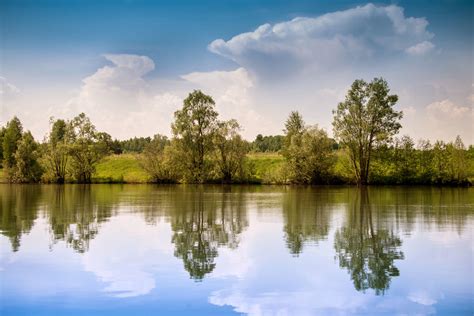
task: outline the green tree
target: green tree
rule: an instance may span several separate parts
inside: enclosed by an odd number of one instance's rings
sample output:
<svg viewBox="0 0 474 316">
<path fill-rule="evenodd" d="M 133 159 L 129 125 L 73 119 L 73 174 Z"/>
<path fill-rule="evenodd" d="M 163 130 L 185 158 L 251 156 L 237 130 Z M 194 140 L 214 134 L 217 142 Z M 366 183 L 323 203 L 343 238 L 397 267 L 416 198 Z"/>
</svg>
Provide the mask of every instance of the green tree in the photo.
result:
<svg viewBox="0 0 474 316">
<path fill-rule="evenodd" d="M 264 136 L 260 134 L 256 135 L 256 139 L 252 142 L 251 147 L 253 151 L 258 152 L 276 152 L 280 151 L 283 147 L 285 137 L 282 135 L 276 135 Z"/>
<path fill-rule="evenodd" d="M 22 137 L 23 129 L 22 125 L 19 119 L 15 116 L 12 120 L 7 123 L 4 134 L 3 139 L 2 145 L 3 151 L 3 167 L 8 170 L 14 168 L 15 164 L 15 154 L 18 147 L 18 143 Z"/>
<path fill-rule="evenodd" d="M 452 179 L 458 184 L 464 183 L 467 179 L 468 162 L 467 157 L 466 149 L 462 140 L 460 136 L 458 135 L 455 140 L 453 144 L 453 148 L 451 156 L 452 174 Z"/>
<path fill-rule="evenodd" d="M 18 144 L 16 152 L 14 156 L 15 163 L 12 180 L 14 182 L 21 183 L 36 182 L 40 180 L 42 172 L 41 168 L 37 160 L 39 156 L 38 151 L 38 145 L 35 141 L 31 133 L 29 132 L 24 133 Z"/>
<path fill-rule="evenodd" d="M 432 180 L 432 176 L 433 172 L 432 167 L 433 154 L 432 150 L 432 146 L 429 140 L 420 140 L 417 147 L 417 170 L 418 168 L 417 175 L 420 183 L 426 184 L 430 184 Z"/>
<path fill-rule="evenodd" d="M 95 170 L 95 166 L 107 153 L 107 148 L 106 141 L 104 138 L 105 134 L 97 132 L 95 127 L 84 113 L 81 113 L 69 122 L 70 126 L 71 136 L 72 141 L 69 147 L 69 154 L 71 158 L 71 165 L 70 163 L 71 172 L 77 181 L 83 183 L 90 183 L 93 174 Z"/>
<path fill-rule="evenodd" d="M 69 159 L 69 147 L 71 144 L 71 140 L 70 125 L 65 121 L 61 119 L 56 120 L 51 120 L 51 130 L 44 145 L 44 149 L 41 161 L 45 169 L 45 174 L 46 180 L 58 183 L 64 183 L 66 179 L 68 161 Z"/>
<path fill-rule="evenodd" d="M 332 147 L 333 143 L 324 130 L 320 129 L 316 126 L 306 128 L 301 134 L 294 134 L 291 138 L 291 144 L 284 150 L 284 155 L 286 159 L 286 169 L 288 180 L 292 183 L 318 184 L 327 183 L 331 180 L 333 168 L 335 163 L 335 158 Z"/>
<path fill-rule="evenodd" d="M 417 164 L 414 141 L 407 135 L 405 135 L 399 140 L 395 140 L 394 156 L 396 178 L 398 183 L 414 183 L 416 180 L 416 162 Z"/>
<path fill-rule="evenodd" d="M 141 165 L 150 176 L 152 181 L 158 183 L 171 183 L 176 182 L 176 173 L 173 167 L 173 154 L 171 153 L 172 149 L 170 145 L 170 142 L 167 137 L 158 134 L 154 136 L 153 140 L 144 147 L 143 154 L 140 159 Z"/>
<path fill-rule="evenodd" d="M 371 156 L 374 147 L 387 141 L 398 132 L 401 127 L 399 121 L 402 116 L 402 112 L 397 112 L 393 108 L 398 99 L 398 95 L 389 95 L 390 90 L 386 81 L 381 78 L 375 78 L 372 82 L 368 83 L 362 80 L 355 80 L 346 96 L 345 101 L 340 103 L 335 111 L 333 111 L 334 117 L 333 123 L 334 133 L 338 142 L 349 149 L 348 150 L 358 185 L 367 185 L 369 176 Z"/>
<path fill-rule="evenodd" d="M 433 177 L 433 182 L 437 184 L 442 184 L 446 182 L 448 178 L 447 170 L 448 160 L 446 145 L 443 141 L 436 141 L 433 147 L 433 157 L 432 161 Z"/>
<path fill-rule="evenodd" d="M 215 103 L 211 96 L 206 95 L 199 90 L 195 90 L 184 100 L 182 109 L 175 112 L 175 121 L 172 125 L 174 139 L 177 143 L 179 155 L 180 153 L 179 161 L 182 165 L 183 177 L 186 182 L 192 182 L 203 183 L 209 176 L 210 167 L 208 161 L 208 157 L 213 148 L 213 134 L 216 126 L 218 113 L 215 110 Z"/>
<path fill-rule="evenodd" d="M 297 111 L 292 111 L 289 116 L 285 123 L 285 127 L 284 131 L 285 135 L 285 145 L 286 147 L 290 146 L 290 144 L 296 140 L 298 140 L 298 137 L 297 137 L 293 139 L 293 135 L 294 136 L 302 135 L 305 129 L 305 123 L 301 114 Z"/>
<path fill-rule="evenodd" d="M 0 130 L 0 167 L 4 166 L 3 165 L 3 141 L 6 130 L 6 128 L 5 127 L 1 127 Z"/>
<path fill-rule="evenodd" d="M 222 180 L 227 183 L 229 183 L 238 179 L 243 180 L 245 177 L 245 165 L 246 155 L 248 151 L 248 145 L 242 138 L 239 133 L 240 127 L 236 120 L 218 122 L 216 130 L 214 134 L 213 142 L 216 149 L 216 153 L 215 158 L 218 176 Z"/>
</svg>

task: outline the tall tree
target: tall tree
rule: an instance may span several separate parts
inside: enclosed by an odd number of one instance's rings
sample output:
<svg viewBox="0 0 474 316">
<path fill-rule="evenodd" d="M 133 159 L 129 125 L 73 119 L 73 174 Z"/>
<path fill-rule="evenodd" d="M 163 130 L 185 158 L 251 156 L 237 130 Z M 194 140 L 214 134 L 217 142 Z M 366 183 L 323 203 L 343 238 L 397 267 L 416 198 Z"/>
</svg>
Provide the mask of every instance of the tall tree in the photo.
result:
<svg viewBox="0 0 474 316">
<path fill-rule="evenodd" d="M 195 90 L 184 100 L 182 109 L 175 112 L 175 121 L 172 126 L 175 141 L 177 142 L 180 154 L 180 162 L 183 163 L 184 177 L 184 181 L 202 183 L 208 177 L 209 167 L 206 161 L 206 156 L 210 154 L 212 150 L 212 135 L 215 129 L 218 114 L 215 110 L 215 103 L 211 96 L 206 95 L 199 90 Z"/>
<path fill-rule="evenodd" d="M 296 133 L 291 137 L 289 145 L 285 149 L 283 153 L 286 159 L 286 170 L 288 180 L 292 183 L 314 184 L 315 183 L 329 183 L 335 161 L 335 157 L 333 151 L 333 141 L 328 137 L 326 132 L 316 126 L 306 127 L 302 133 Z"/>
<path fill-rule="evenodd" d="M 3 150 L 3 167 L 9 169 L 13 168 L 15 165 L 15 154 L 17 150 L 19 141 L 22 137 L 23 128 L 21 123 L 19 119 L 15 116 L 12 120 L 7 123 L 4 135 L 2 144 Z"/>
<path fill-rule="evenodd" d="M 285 123 L 285 127 L 284 131 L 285 135 L 285 144 L 287 147 L 291 144 L 293 136 L 297 136 L 302 134 L 304 132 L 305 128 L 305 123 L 301 114 L 297 111 L 292 111 L 289 116 Z"/>
<path fill-rule="evenodd" d="M 219 176 L 224 182 L 229 183 L 240 177 L 242 180 L 244 171 L 244 163 L 248 149 L 247 143 L 242 138 L 239 133 L 240 127 L 236 120 L 218 122 L 216 130 L 214 134 L 214 144 L 216 148 L 216 163 Z"/>
<path fill-rule="evenodd" d="M 14 182 L 21 183 L 36 182 L 40 180 L 42 172 L 41 168 L 37 160 L 39 156 L 38 149 L 38 145 L 35 141 L 31 133 L 28 131 L 23 134 L 22 137 L 18 143 L 17 149 L 14 156 L 15 162 L 12 181 Z"/>
<path fill-rule="evenodd" d="M 402 112 L 395 111 L 393 107 L 398 100 L 398 96 L 389 94 L 390 90 L 386 81 L 381 78 L 375 78 L 372 82 L 367 83 L 363 80 L 355 80 L 346 96 L 345 101 L 338 104 L 337 110 L 333 111 L 334 116 L 333 127 L 336 138 L 342 145 L 348 148 L 349 153 L 357 183 L 360 185 L 367 185 L 369 176 L 371 156 L 374 147 L 387 141 L 398 132 L 401 127 L 399 121 L 402 117 Z"/>
<path fill-rule="evenodd" d="M 95 165 L 104 157 L 107 152 L 107 146 L 104 133 L 99 133 L 88 117 L 83 112 L 69 122 L 70 126 L 72 142 L 69 148 L 69 153 L 71 157 L 71 172 L 75 177 L 78 182 L 85 183 L 90 183 L 91 181 L 92 175 L 95 170 Z"/>
<path fill-rule="evenodd" d="M 170 143 L 167 137 L 158 134 L 154 136 L 153 140 L 144 147 L 143 154 L 140 159 L 140 162 L 142 166 L 149 175 L 154 183 L 171 183 L 176 182 L 176 173 L 173 167 L 173 160 L 174 156 L 170 152 L 175 148 L 171 148 Z"/>
<path fill-rule="evenodd" d="M 70 125 L 65 121 L 61 119 L 56 120 L 51 120 L 51 130 L 46 140 L 42 161 L 46 171 L 46 176 L 50 182 L 64 183 L 66 179 L 67 165 L 69 158 L 68 151 L 71 144 L 71 140 Z"/>
<path fill-rule="evenodd" d="M 0 167 L 4 166 L 3 165 L 3 141 L 6 130 L 6 128 L 5 127 L 1 127 L 0 130 Z"/>
</svg>

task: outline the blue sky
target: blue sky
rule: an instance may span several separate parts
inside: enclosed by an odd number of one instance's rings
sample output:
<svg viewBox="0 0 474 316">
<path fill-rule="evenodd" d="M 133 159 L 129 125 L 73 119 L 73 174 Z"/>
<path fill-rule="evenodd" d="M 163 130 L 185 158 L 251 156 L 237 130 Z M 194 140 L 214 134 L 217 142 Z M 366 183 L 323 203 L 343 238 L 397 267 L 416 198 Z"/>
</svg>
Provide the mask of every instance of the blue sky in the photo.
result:
<svg viewBox="0 0 474 316">
<path fill-rule="evenodd" d="M 48 116 L 72 116 L 79 111 L 87 111 L 98 127 L 120 138 L 158 133 L 168 133 L 173 111 L 180 105 L 179 100 L 191 89 L 200 88 L 214 95 L 224 118 L 235 117 L 242 123 L 245 137 L 252 138 L 257 133 L 280 133 L 286 115 L 293 109 L 300 110 L 307 119 L 308 124 L 319 124 L 330 132 L 331 111 L 342 98 L 351 82 L 358 77 L 368 80 L 375 76 L 384 76 L 400 98 L 399 107 L 418 117 L 405 116 L 405 132 L 416 138 L 450 138 L 460 133 L 468 143 L 472 142 L 472 78 L 473 4 L 469 1 L 380 1 L 368 5 L 362 1 L 63 1 L 6 1 L 0 2 L 0 31 L 1 123 L 17 114 L 38 138 L 42 138 L 47 130 Z M 119 64 L 103 57 L 107 54 L 128 56 L 129 61 L 136 56 L 146 56 L 154 65 L 139 73 L 129 68 L 130 62 Z M 258 39 L 247 38 L 230 45 L 231 38 L 269 24 L 271 28 L 283 22 L 281 28 L 291 33 L 279 33 L 270 28 Z M 110 113 L 129 117 L 128 128 L 114 128 L 114 122 L 107 122 Z M 445 112 L 460 113 L 436 133 L 431 132 Z M 402 32 L 396 24 L 395 11 L 402 13 Z M 151 120 L 138 126 L 135 122 L 150 116 L 157 117 L 155 124 Z M 220 38 L 225 42 L 220 47 L 209 45 Z M 305 18 L 310 20 L 284 24 L 296 18 Z M 344 15 L 343 19 L 333 14 L 338 12 Z M 128 104 L 116 104 L 125 99 Z M 126 95 L 113 94 L 118 90 Z M 104 78 L 104 72 L 113 72 Z"/>
</svg>

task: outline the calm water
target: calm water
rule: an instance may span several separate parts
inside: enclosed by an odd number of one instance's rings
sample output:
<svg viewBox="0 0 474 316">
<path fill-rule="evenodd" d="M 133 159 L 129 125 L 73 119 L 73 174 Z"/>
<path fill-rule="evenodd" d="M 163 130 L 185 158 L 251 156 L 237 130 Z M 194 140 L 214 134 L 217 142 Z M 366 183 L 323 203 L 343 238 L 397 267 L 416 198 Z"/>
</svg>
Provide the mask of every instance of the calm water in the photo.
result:
<svg viewBox="0 0 474 316">
<path fill-rule="evenodd" d="M 246 314 L 254 315 L 417 314 L 472 315 L 474 311 L 473 235 L 474 231 L 474 189 L 428 188 L 370 188 L 364 191 L 348 187 L 319 188 L 263 186 L 252 187 L 119 185 L 18 186 L 0 185 L 0 315 L 128 315 L 223 315 Z"/>
</svg>

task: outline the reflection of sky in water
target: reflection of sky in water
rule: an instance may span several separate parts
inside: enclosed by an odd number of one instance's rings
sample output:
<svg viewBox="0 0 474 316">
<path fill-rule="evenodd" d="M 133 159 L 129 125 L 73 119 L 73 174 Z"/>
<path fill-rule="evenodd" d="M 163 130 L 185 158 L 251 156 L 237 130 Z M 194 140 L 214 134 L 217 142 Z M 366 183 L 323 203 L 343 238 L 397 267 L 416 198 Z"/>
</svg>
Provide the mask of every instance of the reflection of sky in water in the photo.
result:
<svg viewBox="0 0 474 316">
<path fill-rule="evenodd" d="M 275 204 L 270 193 L 262 202 L 244 199 L 247 225 L 238 235 L 238 246 L 230 248 L 224 244 L 216 246 L 218 254 L 214 261 L 216 267 L 200 281 L 193 280 L 183 266 L 183 259 L 175 255 L 176 248 L 173 239 L 173 219 L 168 216 L 158 216 L 151 222 L 140 212 L 122 203 L 107 221 L 101 223 L 97 234 L 90 242 L 88 249 L 82 254 L 75 251 L 63 241 L 52 243 L 47 212 L 40 213 L 29 233 L 22 236 L 19 251 L 11 252 L 10 241 L 4 236 L 0 236 L 0 303 L 2 316 L 34 313 L 39 315 L 64 314 L 148 314 L 155 311 L 164 314 L 223 315 L 228 314 L 273 315 L 383 314 L 444 314 L 473 313 L 473 225 L 472 210 L 468 214 L 462 229 L 448 221 L 441 227 L 425 219 L 422 212 L 416 212 L 408 233 L 400 221 L 392 225 L 394 233 L 402 240 L 401 249 L 405 259 L 393 261 L 401 275 L 391 278 L 388 290 L 382 295 L 376 295 L 375 290 L 355 291 L 349 270 L 340 267 L 334 248 L 336 231 L 346 224 L 347 214 L 343 205 L 329 208 L 327 236 L 305 242 L 299 255 L 291 254 L 286 243 L 285 221 L 289 221 Z M 384 223 L 384 215 L 372 210 L 378 223 Z"/>
</svg>

